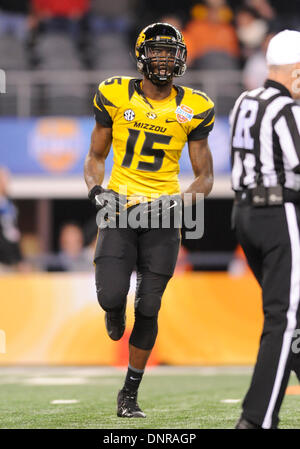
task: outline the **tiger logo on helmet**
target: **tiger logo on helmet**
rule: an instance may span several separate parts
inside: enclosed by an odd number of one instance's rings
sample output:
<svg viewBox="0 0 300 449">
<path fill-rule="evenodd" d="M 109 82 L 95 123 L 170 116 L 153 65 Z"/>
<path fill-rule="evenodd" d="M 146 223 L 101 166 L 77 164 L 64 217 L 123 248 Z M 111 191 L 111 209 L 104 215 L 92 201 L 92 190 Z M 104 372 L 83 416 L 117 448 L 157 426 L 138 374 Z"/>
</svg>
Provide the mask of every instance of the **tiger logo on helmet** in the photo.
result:
<svg viewBox="0 0 300 449">
<path fill-rule="evenodd" d="M 182 33 L 175 27 L 167 23 L 155 23 L 148 26 L 142 30 L 137 39 L 135 47 L 135 52 L 137 63 L 137 70 L 144 75 L 155 84 L 165 84 L 171 81 L 173 77 L 181 76 L 185 73 L 186 67 L 187 50 Z"/>
</svg>

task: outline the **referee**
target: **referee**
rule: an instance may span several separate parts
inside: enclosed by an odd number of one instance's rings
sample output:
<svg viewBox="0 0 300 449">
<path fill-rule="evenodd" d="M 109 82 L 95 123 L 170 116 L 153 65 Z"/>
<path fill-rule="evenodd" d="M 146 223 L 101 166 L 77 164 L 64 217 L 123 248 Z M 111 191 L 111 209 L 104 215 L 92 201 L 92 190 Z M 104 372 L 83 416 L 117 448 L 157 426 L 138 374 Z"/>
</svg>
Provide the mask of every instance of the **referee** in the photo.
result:
<svg viewBox="0 0 300 449">
<path fill-rule="evenodd" d="M 299 379 L 299 361 L 292 349 L 295 330 L 300 328 L 300 237 L 299 233 L 300 219 L 300 107 L 295 100 L 300 98 L 300 32 L 285 30 L 274 36 L 269 44 L 266 56 L 269 71 L 268 78 L 263 87 L 243 93 L 236 102 L 230 118 L 231 133 L 232 186 L 235 193 L 235 202 L 232 216 L 238 239 L 243 248 L 250 266 L 262 289 L 264 322 L 256 364 L 249 389 L 244 399 L 242 414 L 236 426 L 237 429 L 277 428 L 279 420 L 278 415 L 291 370 L 295 370 Z"/>
</svg>

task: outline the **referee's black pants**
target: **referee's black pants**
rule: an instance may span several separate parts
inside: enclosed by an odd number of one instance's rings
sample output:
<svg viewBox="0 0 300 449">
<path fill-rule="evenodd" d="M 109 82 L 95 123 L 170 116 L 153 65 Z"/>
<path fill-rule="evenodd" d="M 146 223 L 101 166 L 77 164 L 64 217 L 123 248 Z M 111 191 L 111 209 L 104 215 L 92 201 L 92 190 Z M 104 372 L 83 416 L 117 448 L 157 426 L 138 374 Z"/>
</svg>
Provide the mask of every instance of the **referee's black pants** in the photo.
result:
<svg viewBox="0 0 300 449">
<path fill-rule="evenodd" d="M 294 340 L 294 331 L 300 327 L 299 301 L 300 297 L 300 245 L 299 228 L 300 222 L 300 206 L 292 203 L 286 203 L 281 206 L 277 206 L 256 208 L 250 205 L 235 204 L 233 212 L 234 222 L 238 239 L 246 255 L 249 264 L 262 288 L 263 300 L 264 324 L 256 363 L 250 387 L 244 399 L 242 417 L 265 428 L 276 428 L 279 421 L 278 415 L 290 374 L 291 369 L 299 370 L 299 356 L 292 351 L 291 346 Z"/>
</svg>

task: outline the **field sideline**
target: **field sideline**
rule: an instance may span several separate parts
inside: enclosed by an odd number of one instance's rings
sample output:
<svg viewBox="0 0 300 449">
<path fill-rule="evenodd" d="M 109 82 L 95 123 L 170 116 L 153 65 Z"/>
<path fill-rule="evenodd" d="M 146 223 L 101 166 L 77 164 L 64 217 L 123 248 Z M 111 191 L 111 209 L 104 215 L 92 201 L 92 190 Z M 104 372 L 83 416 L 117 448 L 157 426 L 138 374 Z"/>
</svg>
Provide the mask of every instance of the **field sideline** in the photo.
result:
<svg viewBox="0 0 300 449">
<path fill-rule="evenodd" d="M 126 370 L 100 367 L 0 367 L 0 429 L 15 429 L 90 429 L 175 429 L 228 429 L 233 428 L 239 416 L 241 408 L 241 401 L 249 385 L 252 368 L 246 367 L 158 367 L 148 369 L 139 392 L 139 404 L 147 415 L 147 419 L 124 419 L 116 417 L 116 395 L 122 384 Z M 281 412 L 280 428 L 300 428 L 300 395 L 286 395 Z M 297 377 L 292 374 L 289 385 L 298 385 Z"/>
</svg>

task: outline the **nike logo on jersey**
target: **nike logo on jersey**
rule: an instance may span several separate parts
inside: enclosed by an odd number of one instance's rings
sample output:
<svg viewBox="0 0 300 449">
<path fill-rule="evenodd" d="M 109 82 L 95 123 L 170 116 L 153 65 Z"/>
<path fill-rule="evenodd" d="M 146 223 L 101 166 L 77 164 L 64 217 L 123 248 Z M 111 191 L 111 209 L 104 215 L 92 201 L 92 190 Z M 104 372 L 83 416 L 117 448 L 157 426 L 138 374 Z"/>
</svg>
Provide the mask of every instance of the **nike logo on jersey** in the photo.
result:
<svg viewBox="0 0 300 449">
<path fill-rule="evenodd" d="M 168 123 L 177 122 L 177 120 L 171 119 L 166 119 L 165 122 Z"/>
</svg>

